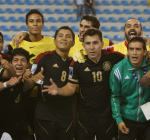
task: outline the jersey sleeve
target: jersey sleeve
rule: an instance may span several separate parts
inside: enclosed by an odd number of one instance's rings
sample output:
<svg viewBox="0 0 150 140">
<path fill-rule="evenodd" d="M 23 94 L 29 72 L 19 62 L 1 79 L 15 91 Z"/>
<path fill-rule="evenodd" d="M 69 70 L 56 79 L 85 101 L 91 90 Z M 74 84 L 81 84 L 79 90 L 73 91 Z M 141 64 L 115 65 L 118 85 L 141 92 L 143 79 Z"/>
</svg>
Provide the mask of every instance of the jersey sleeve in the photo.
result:
<svg viewBox="0 0 150 140">
<path fill-rule="evenodd" d="M 78 84 L 79 80 L 78 72 L 79 64 L 80 63 L 76 62 L 73 60 L 70 65 L 69 68 L 68 82 L 75 84 Z"/>
<path fill-rule="evenodd" d="M 117 124 L 118 124 L 123 121 L 122 118 L 120 110 L 121 94 L 120 96 L 121 88 L 121 75 L 118 67 L 115 65 L 112 70 L 110 76 L 109 83 L 110 81 L 111 96 L 111 105 L 113 114 L 112 115 L 115 120 L 116 120 Z"/>
</svg>

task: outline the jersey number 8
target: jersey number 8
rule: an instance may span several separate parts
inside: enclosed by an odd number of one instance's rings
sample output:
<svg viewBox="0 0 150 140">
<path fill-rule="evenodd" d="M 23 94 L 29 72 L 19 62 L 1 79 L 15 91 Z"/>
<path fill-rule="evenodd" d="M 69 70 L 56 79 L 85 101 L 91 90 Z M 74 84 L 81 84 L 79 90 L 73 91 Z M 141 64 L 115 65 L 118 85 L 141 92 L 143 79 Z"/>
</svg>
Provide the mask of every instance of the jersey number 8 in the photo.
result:
<svg viewBox="0 0 150 140">
<path fill-rule="evenodd" d="M 64 82 L 66 79 L 66 75 L 67 75 L 66 71 L 62 71 L 61 81 Z"/>
</svg>

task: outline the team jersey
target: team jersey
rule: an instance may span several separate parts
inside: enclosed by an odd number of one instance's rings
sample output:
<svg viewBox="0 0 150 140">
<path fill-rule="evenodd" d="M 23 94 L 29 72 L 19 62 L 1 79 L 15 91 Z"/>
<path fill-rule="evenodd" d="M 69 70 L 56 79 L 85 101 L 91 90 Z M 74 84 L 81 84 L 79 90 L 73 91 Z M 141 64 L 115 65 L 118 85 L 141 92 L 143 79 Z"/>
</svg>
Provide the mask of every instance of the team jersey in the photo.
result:
<svg viewBox="0 0 150 140">
<path fill-rule="evenodd" d="M 81 62 L 76 61 L 76 62 L 73 60 L 69 68 L 69 73 L 68 82 L 72 83 L 73 84 L 79 84 L 80 88 L 80 95 L 78 100 L 77 98 L 78 104 L 78 113 L 89 116 L 93 116 L 102 117 L 112 116 L 110 101 L 110 97 L 111 93 L 109 85 L 109 77 L 112 66 L 124 58 L 124 55 L 121 54 L 117 52 L 112 52 L 109 50 L 102 50 L 102 55 L 99 61 L 96 63 L 92 61 L 87 57 L 86 59 Z"/>
<path fill-rule="evenodd" d="M 20 83 L 14 86 L 10 87 L 8 87 L 0 91 L 0 123 L 11 123 L 15 121 L 24 120 L 22 119 L 27 119 L 26 112 L 26 107 L 28 96 L 29 96 L 28 93 L 24 92 L 23 90 L 23 86 L 24 86 L 23 82 L 20 82 Z M 3 82 L 4 82 L 8 79 L 2 80 L 2 77 L 4 70 L 3 68 L 0 68 L 0 81 Z"/>
<path fill-rule="evenodd" d="M 40 41 L 34 42 L 30 42 L 26 40 L 23 40 L 19 45 L 19 47 L 21 47 L 26 50 L 30 53 L 30 62 L 32 65 L 34 61 L 38 55 L 47 51 L 50 51 L 55 50 L 56 46 L 54 44 L 53 38 L 47 37 L 48 36 L 43 36 L 43 37 Z M 8 44 L 8 54 L 11 54 L 12 49 L 15 49 L 16 47 L 16 45 L 15 47 L 11 41 L 9 46 Z"/>
<path fill-rule="evenodd" d="M 113 46 L 106 47 L 105 50 L 107 49 L 111 49 L 113 51 L 117 51 L 125 55 L 127 55 L 127 42 L 125 41 L 118 44 L 114 44 Z M 146 46 L 147 50 L 150 50 L 149 45 Z"/>
<path fill-rule="evenodd" d="M 38 119 L 50 121 L 67 121 L 71 119 L 72 119 L 72 109 L 71 111 L 72 96 L 68 96 L 68 97 L 58 95 L 54 96 L 51 95 L 46 92 L 42 93 L 41 94 L 41 90 L 44 89 L 43 86 L 44 85 L 51 85 L 50 80 L 51 77 L 53 80 L 59 88 L 60 88 L 66 85 L 68 80 L 67 81 L 69 70 L 69 66 L 71 61 L 69 58 L 65 60 L 59 56 L 56 52 L 57 51 L 50 51 L 41 54 L 36 58 L 35 63 L 38 65 L 35 74 L 41 71 L 41 67 L 45 68 L 44 69 L 44 74 L 43 72 L 44 78 L 44 82 L 42 86 L 40 85 L 38 85 L 37 105 L 35 111 L 35 117 Z"/>
<path fill-rule="evenodd" d="M 78 52 L 78 51 L 82 51 L 85 56 L 86 54 L 85 50 L 82 45 L 84 43 L 80 41 L 78 35 L 76 35 L 75 38 L 75 42 L 74 46 L 70 49 L 69 53 L 69 57 L 70 56 L 74 58 L 74 54 Z M 103 39 L 104 45 L 103 49 L 108 46 L 113 45 L 113 42 L 108 39 L 104 38 Z"/>
</svg>

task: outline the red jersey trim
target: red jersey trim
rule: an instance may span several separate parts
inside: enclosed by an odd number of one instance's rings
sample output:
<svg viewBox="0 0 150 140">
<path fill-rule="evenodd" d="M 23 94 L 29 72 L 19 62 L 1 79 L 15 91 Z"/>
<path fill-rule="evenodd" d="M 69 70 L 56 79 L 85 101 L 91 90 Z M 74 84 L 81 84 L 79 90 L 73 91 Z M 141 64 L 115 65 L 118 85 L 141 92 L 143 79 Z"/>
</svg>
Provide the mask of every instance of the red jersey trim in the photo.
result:
<svg viewBox="0 0 150 140">
<path fill-rule="evenodd" d="M 41 58 L 47 54 L 53 54 L 55 52 L 53 51 L 47 51 L 49 52 L 42 53 L 39 55 L 38 56 L 35 60 L 35 61 L 33 62 L 37 64 L 40 60 Z"/>
<path fill-rule="evenodd" d="M 128 44 L 125 40 L 124 45 L 127 47 Z"/>
<path fill-rule="evenodd" d="M 113 45 L 114 44 L 110 39 L 109 42 L 109 46 Z"/>
<path fill-rule="evenodd" d="M 110 50 L 110 49 L 106 50 L 102 50 L 103 54 L 109 55 L 109 54 L 113 53 L 121 55 L 121 56 L 125 57 L 125 55 L 119 52 Z"/>
<path fill-rule="evenodd" d="M 70 65 L 72 67 L 74 65 L 75 61 L 73 59 Z"/>
</svg>

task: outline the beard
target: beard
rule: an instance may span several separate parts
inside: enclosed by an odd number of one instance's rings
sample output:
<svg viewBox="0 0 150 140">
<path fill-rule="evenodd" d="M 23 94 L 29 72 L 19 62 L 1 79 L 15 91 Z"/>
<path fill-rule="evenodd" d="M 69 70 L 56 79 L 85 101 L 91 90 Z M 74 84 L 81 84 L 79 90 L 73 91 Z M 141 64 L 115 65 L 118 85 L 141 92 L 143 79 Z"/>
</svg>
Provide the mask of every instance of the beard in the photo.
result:
<svg viewBox="0 0 150 140">
<path fill-rule="evenodd" d="M 140 37 L 141 36 L 141 32 L 137 33 L 134 29 L 130 29 L 132 30 L 128 31 L 128 33 L 125 32 L 125 35 L 127 42 L 133 37 L 130 37 L 130 33 L 133 32 L 135 33 L 132 35 Z"/>
</svg>

